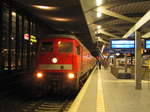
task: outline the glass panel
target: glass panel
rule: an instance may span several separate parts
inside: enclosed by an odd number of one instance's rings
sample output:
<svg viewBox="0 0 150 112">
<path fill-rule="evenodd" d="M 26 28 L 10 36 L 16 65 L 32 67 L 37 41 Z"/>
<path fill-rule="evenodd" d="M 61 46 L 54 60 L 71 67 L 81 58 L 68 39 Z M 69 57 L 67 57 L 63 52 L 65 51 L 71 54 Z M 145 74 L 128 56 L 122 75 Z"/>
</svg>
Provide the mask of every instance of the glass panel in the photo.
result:
<svg viewBox="0 0 150 112">
<path fill-rule="evenodd" d="M 17 48 L 18 46 L 18 67 L 21 68 L 21 58 L 22 48 L 21 50 L 22 46 L 22 37 L 23 39 L 22 34 L 22 18 L 19 14 L 19 36 L 18 40 L 19 40 L 18 44 Z"/>
<path fill-rule="evenodd" d="M 15 69 L 15 60 L 16 48 L 15 50 L 16 46 L 15 48 L 16 42 L 16 36 L 15 38 L 16 34 L 16 13 L 14 12 L 12 12 L 12 29 L 11 42 L 11 68 L 12 70 Z"/>
<path fill-rule="evenodd" d="M 52 52 L 53 50 L 53 42 L 43 42 L 41 48 L 41 52 Z"/>
<path fill-rule="evenodd" d="M 27 67 L 27 57 L 28 59 L 27 54 L 27 46 L 29 39 L 29 36 L 27 36 L 28 38 L 25 38 L 26 33 L 28 35 L 29 35 L 28 32 L 28 22 L 26 18 L 25 17 L 24 26 L 24 37 L 23 37 L 25 41 L 24 42 L 23 56 L 24 57 L 23 60 L 23 65 L 26 69 Z"/>
<path fill-rule="evenodd" d="M 65 53 L 72 52 L 73 48 L 73 43 L 71 42 L 60 42 L 59 40 L 58 45 L 58 52 L 64 52 Z"/>
<path fill-rule="evenodd" d="M 3 40 L 2 45 L 2 50 L 3 62 L 4 70 L 8 70 L 8 46 L 9 32 L 8 34 L 9 28 L 8 29 L 9 23 L 9 11 L 7 7 L 4 7 L 3 10 L 4 11 L 3 14 L 3 33 L 2 42 Z"/>
</svg>

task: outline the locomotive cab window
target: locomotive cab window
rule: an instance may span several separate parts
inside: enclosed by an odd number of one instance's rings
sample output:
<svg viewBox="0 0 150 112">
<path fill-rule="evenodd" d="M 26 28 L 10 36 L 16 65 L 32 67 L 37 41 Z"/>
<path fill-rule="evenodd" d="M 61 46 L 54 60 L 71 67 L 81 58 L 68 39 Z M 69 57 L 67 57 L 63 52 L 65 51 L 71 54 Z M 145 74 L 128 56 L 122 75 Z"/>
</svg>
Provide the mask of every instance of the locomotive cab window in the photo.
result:
<svg viewBox="0 0 150 112">
<path fill-rule="evenodd" d="M 43 42 L 41 46 L 41 52 L 52 52 L 53 50 L 53 42 Z"/>
<path fill-rule="evenodd" d="M 60 42 L 59 40 L 58 45 L 58 52 L 63 53 L 67 53 L 72 52 L 73 48 L 73 43 L 71 42 Z"/>
</svg>

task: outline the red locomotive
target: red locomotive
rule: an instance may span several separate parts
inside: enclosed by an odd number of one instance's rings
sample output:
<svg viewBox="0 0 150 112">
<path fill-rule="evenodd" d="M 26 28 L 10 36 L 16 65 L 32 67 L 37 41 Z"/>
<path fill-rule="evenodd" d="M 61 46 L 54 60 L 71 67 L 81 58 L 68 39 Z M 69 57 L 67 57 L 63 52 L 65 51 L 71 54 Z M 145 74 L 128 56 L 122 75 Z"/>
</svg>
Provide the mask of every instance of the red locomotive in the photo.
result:
<svg viewBox="0 0 150 112">
<path fill-rule="evenodd" d="M 37 85 L 39 86 L 39 85 L 43 88 L 47 89 L 51 89 L 66 90 L 66 89 L 73 90 L 77 90 L 80 88 L 82 81 L 87 75 L 86 73 L 90 71 L 94 66 L 96 64 L 96 60 L 84 46 L 75 36 L 71 35 L 53 35 L 48 38 L 45 38 L 40 41 L 40 47 L 37 59 L 36 66 L 36 71 L 34 75 L 34 79 Z"/>
</svg>

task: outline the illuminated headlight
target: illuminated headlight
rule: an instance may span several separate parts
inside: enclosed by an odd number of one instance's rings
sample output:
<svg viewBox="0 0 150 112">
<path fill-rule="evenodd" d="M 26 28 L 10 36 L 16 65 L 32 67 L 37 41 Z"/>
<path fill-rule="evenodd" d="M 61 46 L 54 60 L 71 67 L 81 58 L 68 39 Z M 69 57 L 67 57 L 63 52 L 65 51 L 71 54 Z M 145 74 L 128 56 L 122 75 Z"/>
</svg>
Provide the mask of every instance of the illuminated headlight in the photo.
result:
<svg viewBox="0 0 150 112">
<path fill-rule="evenodd" d="M 52 58 L 52 62 L 55 63 L 59 62 L 58 61 L 58 59 L 56 58 Z"/>
<path fill-rule="evenodd" d="M 71 79 L 75 78 L 75 74 L 71 73 L 69 73 L 68 76 L 69 79 Z"/>
<path fill-rule="evenodd" d="M 39 79 L 43 78 L 43 73 L 39 72 L 36 74 L 36 77 Z"/>
</svg>

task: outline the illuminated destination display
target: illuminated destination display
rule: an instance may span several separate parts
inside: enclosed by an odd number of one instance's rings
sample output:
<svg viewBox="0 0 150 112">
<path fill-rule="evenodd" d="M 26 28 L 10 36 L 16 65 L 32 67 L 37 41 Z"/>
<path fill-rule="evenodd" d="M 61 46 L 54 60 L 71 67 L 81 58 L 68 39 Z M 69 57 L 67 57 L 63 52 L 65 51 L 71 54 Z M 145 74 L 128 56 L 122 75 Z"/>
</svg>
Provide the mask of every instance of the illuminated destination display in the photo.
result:
<svg viewBox="0 0 150 112">
<path fill-rule="evenodd" d="M 145 40 L 145 47 L 146 49 L 150 49 L 150 40 Z"/>
<path fill-rule="evenodd" d="M 110 41 L 110 47 L 113 49 L 131 49 L 135 48 L 135 41 L 134 40 L 120 39 L 113 39 L 111 40 Z"/>
</svg>

